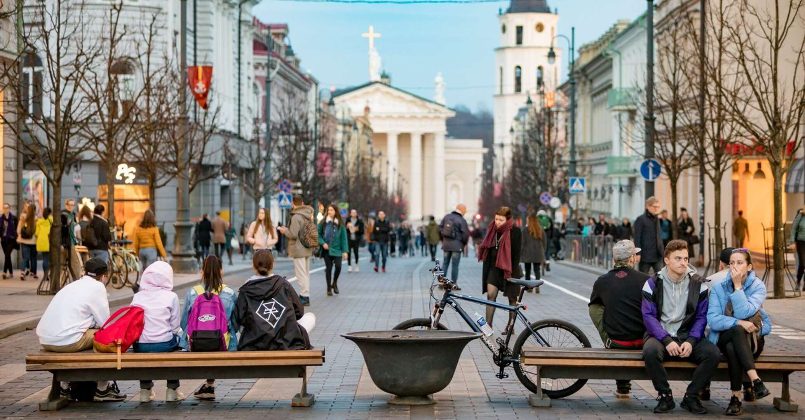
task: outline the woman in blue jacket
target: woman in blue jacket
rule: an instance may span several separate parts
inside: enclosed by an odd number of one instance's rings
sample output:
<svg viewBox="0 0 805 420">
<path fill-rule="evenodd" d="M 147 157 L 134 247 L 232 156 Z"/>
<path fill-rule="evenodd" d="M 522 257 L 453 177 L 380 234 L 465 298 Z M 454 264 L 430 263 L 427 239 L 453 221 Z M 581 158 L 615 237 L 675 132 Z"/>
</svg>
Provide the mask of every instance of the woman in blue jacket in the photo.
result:
<svg viewBox="0 0 805 420">
<path fill-rule="evenodd" d="M 752 268 L 751 256 L 747 248 L 734 249 L 730 257 L 730 269 L 725 280 L 712 288 L 709 295 L 708 322 L 710 327 L 709 340 L 718 346 L 727 359 L 730 379 L 730 387 L 733 394 L 725 413 L 729 416 L 737 416 L 742 414 L 740 397 L 742 380 L 745 374 L 750 378 L 751 386 L 745 383 L 744 400 L 751 401 L 768 396 L 769 392 L 755 370 L 754 360 L 760 355 L 764 346 L 764 337 L 771 332 L 771 322 L 762 305 L 766 298 L 766 289 L 764 283 L 757 278 Z"/>
<path fill-rule="evenodd" d="M 347 259 L 348 253 L 348 246 L 346 229 L 338 209 L 334 204 L 330 204 L 327 208 L 326 215 L 318 225 L 318 240 L 322 250 L 322 254 L 325 264 L 325 274 L 327 286 L 327 295 L 331 296 L 339 293 L 337 282 L 341 271 L 342 261 Z"/>
</svg>

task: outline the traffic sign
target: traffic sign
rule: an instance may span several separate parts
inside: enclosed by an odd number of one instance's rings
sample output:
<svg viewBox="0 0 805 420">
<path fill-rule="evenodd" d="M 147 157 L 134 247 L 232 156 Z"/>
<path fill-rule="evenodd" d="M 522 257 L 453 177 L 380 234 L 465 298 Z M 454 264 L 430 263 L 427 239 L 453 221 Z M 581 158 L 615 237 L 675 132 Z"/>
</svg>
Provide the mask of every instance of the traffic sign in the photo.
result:
<svg viewBox="0 0 805 420">
<path fill-rule="evenodd" d="M 640 166 L 640 173 L 643 178 L 647 181 L 653 181 L 658 178 L 661 173 L 661 166 L 660 162 L 655 159 L 646 159 Z"/>
<path fill-rule="evenodd" d="M 342 217 L 346 218 L 349 213 L 349 203 L 347 202 L 339 202 L 338 205 L 339 211 Z"/>
<path fill-rule="evenodd" d="M 562 204 L 560 199 L 557 197 L 552 197 L 550 200 L 549 204 L 551 208 L 556 209 L 558 209 L 561 205 Z"/>
<path fill-rule="evenodd" d="M 586 177 L 569 177 L 569 191 L 571 194 L 576 193 L 586 193 Z"/>
<path fill-rule="evenodd" d="M 540 202 L 544 205 L 548 205 L 551 201 L 552 197 L 550 193 L 548 192 L 544 192 L 539 195 Z"/>
<path fill-rule="evenodd" d="M 278 187 L 279 190 L 284 193 L 291 193 L 291 191 L 293 187 L 293 185 L 291 181 L 287 179 L 283 179 L 283 180 L 279 182 Z"/>
<path fill-rule="evenodd" d="M 284 192 L 280 192 L 277 197 L 278 204 L 279 208 L 284 209 L 288 209 L 292 208 L 292 196 L 290 193 Z"/>
</svg>

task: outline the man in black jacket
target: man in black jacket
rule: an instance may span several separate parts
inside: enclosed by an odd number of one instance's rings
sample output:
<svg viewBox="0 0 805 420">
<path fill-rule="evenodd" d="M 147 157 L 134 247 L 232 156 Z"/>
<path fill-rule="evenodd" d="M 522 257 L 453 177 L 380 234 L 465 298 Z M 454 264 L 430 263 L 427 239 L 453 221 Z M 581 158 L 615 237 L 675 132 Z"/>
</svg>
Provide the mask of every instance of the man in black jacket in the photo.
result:
<svg viewBox="0 0 805 420">
<path fill-rule="evenodd" d="M 660 271 L 663 265 L 663 257 L 664 247 L 661 239 L 658 215 L 661 210 L 661 203 L 657 198 L 652 196 L 646 200 L 646 211 L 636 219 L 633 226 L 635 246 L 642 250 L 638 257 L 638 270 L 649 275 L 649 269 L 652 269 L 655 274 Z"/>
<path fill-rule="evenodd" d="M 348 253 L 349 251 L 348 261 L 349 265 L 348 272 L 359 272 L 359 249 L 361 240 L 365 232 L 364 222 L 358 217 L 358 213 L 356 209 L 352 209 L 350 212 L 350 218 L 345 221 L 348 235 Z M 355 262 L 354 269 L 352 262 L 353 254 Z"/>
<path fill-rule="evenodd" d="M 469 239 L 469 228 L 464 216 L 467 210 L 465 204 L 458 204 L 453 212 L 446 215 L 442 220 L 439 226 L 439 231 L 442 242 L 442 246 L 444 261 L 444 271 L 446 274 L 452 263 L 451 279 L 456 286 L 454 290 L 461 290 L 457 285 L 460 259 L 464 249 Z"/>
<path fill-rule="evenodd" d="M 97 204 L 93 211 L 94 215 L 88 226 L 88 232 L 83 232 L 82 237 L 89 252 L 91 258 L 98 258 L 109 264 L 109 243 L 112 239 L 109 223 L 103 216 L 105 208 L 102 204 Z"/>
<path fill-rule="evenodd" d="M 376 243 L 377 249 L 377 253 L 375 256 L 374 267 L 374 271 L 378 272 L 379 263 L 382 257 L 382 272 L 386 272 L 386 264 L 388 256 L 388 248 L 390 239 L 391 227 L 383 211 L 378 211 L 378 217 L 374 224 L 374 229 L 371 234 L 372 241 Z"/>
</svg>

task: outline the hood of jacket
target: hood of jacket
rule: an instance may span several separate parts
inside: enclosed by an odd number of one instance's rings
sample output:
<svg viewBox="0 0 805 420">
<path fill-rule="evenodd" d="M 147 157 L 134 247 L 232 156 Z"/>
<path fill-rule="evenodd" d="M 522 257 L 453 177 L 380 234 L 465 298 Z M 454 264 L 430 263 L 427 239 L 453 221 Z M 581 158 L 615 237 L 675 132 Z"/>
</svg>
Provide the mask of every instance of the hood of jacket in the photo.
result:
<svg viewBox="0 0 805 420">
<path fill-rule="evenodd" d="M 259 300 L 266 296 L 276 294 L 281 289 L 283 277 L 275 274 L 268 275 L 270 276 L 255 275 L 249 278 L 245 284 L 240 287 L 238 293 L 243 294 L 249 298 Z"/>
<path fill-rule="evenodd" d="M 161 261 L 156 261 L 147 267 L 143 273 L 140 283 L 140 290 L 156 290 L 160 289 L 169 291 L 173 289 L 173 269 L 167 262 Z"/>
<path fill-rule="evenodd" d="M 291 215 L 299 214 L 304 216 L 310 218 L 313 216 L 314 212 L 312 207 L 308 205 L 304 205 L 293 208 L 291 211 Z"/>
</svg>

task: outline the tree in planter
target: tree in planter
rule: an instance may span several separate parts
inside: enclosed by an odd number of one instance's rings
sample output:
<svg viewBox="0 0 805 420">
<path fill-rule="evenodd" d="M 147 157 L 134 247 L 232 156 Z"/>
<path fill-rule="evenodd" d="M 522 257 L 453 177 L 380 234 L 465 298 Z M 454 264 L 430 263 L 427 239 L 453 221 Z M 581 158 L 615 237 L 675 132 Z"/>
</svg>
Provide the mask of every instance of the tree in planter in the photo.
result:
<svg viewBox="0 0 805 420">
<path fill-rule="evenodd" d="M 721 25 L 727 37 L 726 57 L 734 64 L 730 76 L 740 88 L 737 92 L 732 91 L 723 83 L 719 86 L 732 119 L 740 126 L 746 137 L 744 142 L 769 162 L 773 179 L 773 242 L 774 298 L 785 298 L 784 267 L 784 251 L 785 247 L 782 179 L 803 141 L 801 131 L 805 119 L 805 38 L 794 36 L 804 24 L 805 0 L 762 2 L 739 0 L 733 13 Z"/>
<path fill-rule="evenodd" d="M 12 104 L 5 113 L 0 113 L 0 121 L 16 136 L 17 142 L 7 146 L 21 153 L 27 161 L 45 174 L 52 192 L 50 205 L 54 216 L 50 239 L 51 259 L 50 290 L 53 294 L 60 289 L 61 251 L 61 209 L 62 181 L 67 169 L 81 160 L 82 155 L 89 147 L 89 140 L 84 134 L 86 127 L 95 116 L 93 108 L 79 87 L 85 83 L 92 63 L 96 63 L 102 54 L 99 41 L 87 30 L 92 24 L 80 4 L 72 1 L 39 2 L 37 4 L 18 8 L 23 25 L 18 36 L 18 53 L 10 63 L 0 64 L 0 80 L 10 87 L 7 103 Z"/>
</svg>

